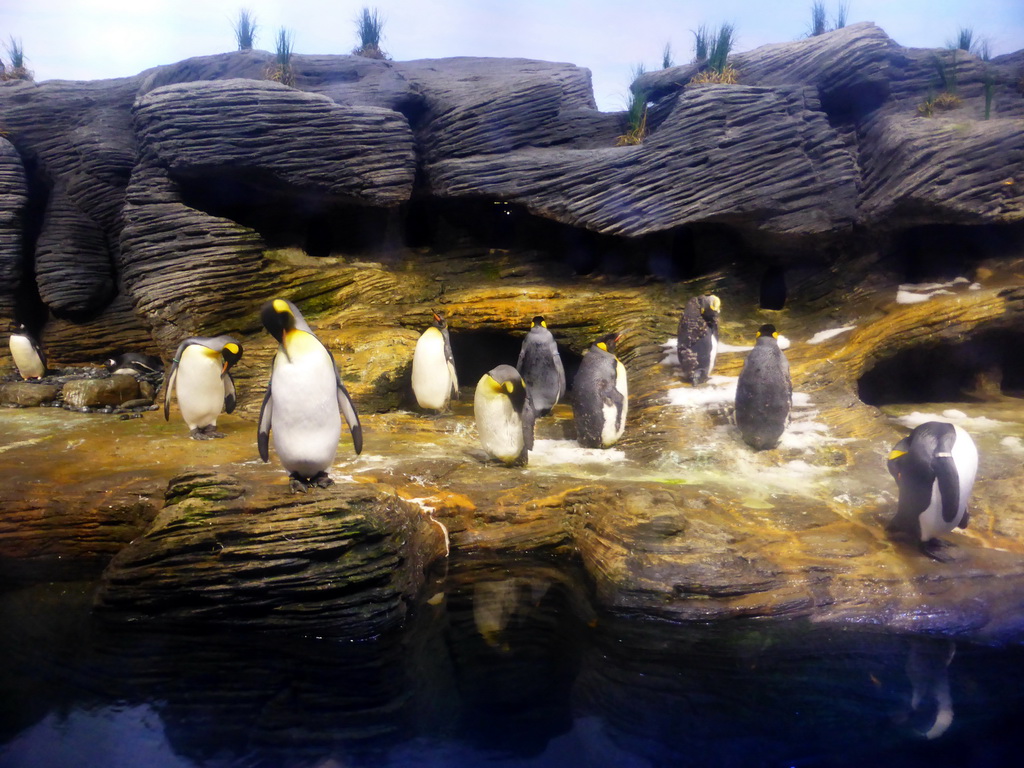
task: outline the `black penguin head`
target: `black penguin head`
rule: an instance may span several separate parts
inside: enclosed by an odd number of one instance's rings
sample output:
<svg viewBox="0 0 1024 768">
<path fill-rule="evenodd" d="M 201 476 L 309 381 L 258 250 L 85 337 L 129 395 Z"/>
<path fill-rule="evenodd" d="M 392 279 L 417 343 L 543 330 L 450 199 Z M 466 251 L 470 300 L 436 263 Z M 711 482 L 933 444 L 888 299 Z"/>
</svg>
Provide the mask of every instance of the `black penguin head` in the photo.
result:
<svg viewBox="0 0 1024 768">
<path fill-rule="evenodd" d="M 432 326 L 443 330 L 447 328 L 447 322 L 443 312 L 436 311 L 432 311 Z"/>
<path fill-rule="evenodd" d="M 707 319 L 710 317 L 717 316 L 721 310 L 721 300 L 715 295 L 706 295 L 700 297 L 701 314 Z"/>
<path fill-rule="evenodd" d="M 221 354 L 225 362 L 223 371 L 226 372 L 241 359 L 243 351 L 242 346 L 233 339 L 224 344 L 221 350 Z"/>
<path fill-rule="evenodd" d="M 296 315 L 297 310 L 291 302 L 283 299 L 275 299 L 265 303 L 261 310 L 261 319 L 265 328 L 279 343 L 283 343 L 283 337 L 286 331 L 296 328 Z"/>
<path fill-rule="evenodd" d="M 527 393 L 525 383 L 518 371 L 512 366 L 506 364 L 498 366 L 485 374 L 487 383 L 495 394 L 508 397 L 517 413 L 521 413 L 526 401 Z"/>
<path fill-rule="evenodd" d="M 617 333 L 610 333 L 600 338 L 594 345 L 599 348 L 612 354 L 615 354 L 615 349 L 617 341 L 621 338 L 621 334 Z"/>
<path fill-rule="evenodd" d="M 757 330 L 756 338 L 769 338 L 777 340 L 778 338 L 778 333 L 774 325 L 770 324 L 764 324 Z"/>
<path fill-rule="evenodd" d="M 547 328 L 546 323 L 544 317 L 538 315 L 533 318 L 532 323 L 533 327 L 538 327 Z"/>
</svg>

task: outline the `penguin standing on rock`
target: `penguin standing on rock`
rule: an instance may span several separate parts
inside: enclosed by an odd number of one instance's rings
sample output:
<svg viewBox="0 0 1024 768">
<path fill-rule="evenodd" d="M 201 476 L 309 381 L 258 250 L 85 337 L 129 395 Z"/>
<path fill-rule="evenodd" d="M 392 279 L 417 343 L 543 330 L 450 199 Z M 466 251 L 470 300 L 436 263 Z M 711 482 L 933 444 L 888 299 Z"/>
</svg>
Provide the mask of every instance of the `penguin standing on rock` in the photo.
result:
<svg viewBox="0 0 1024 768">
<path fill-rule="evenodd" d="M 593 344 L 583 358 L 573 382 L 571 399 L 578 440 L 583 447 L 606 448 L 615 444 L 624 432 L 628 405 L 628 390 L 626 370 L 615 354 L 615 345 L 620 338 L 620 334 L 612 333 L 603 337 Z"/>
<path fill-rule="evenodd" d="M 181 342 L 175 354 L 164 392 L 164 418 L 168 421 L 172 390 L 176 394 L 182 416 L 190 430 L 190 437 L 198 441 L 225 437 L 224 433 L 216 432 L 216 421 L 222 410 L 227 413 L 233 412 L 236 402 L 234 385 L 229 369 L 242 357 L 242 347 L 234 338 L 225 335 L 214 337 L 190 337 Z"/>
<path fill-rule="evenodd" d="M 897 512 L 888 527 L 892 533 L 913 539 L 927 556 L 940 561 L 950 560 L 940 550 L 948 544 L 937 537 L 959 528 L 966 528 L 969 520 L 968 503 L 978 468 L 978 452 L 972 439 L 962 428 L 948 423 L 931 421 L 921 424 L 894 446 L 888 456 L 887 466 L 898 486 L 899 496 Z"/>
<path fill-rule="evenodd" d="M 738 379 L 735 402 L 736 422 L 746 443 L 757 450 L 771 449 L 777 445 L 786 425 L 792 402 L 792 387 L 788 362 L 778 344 L 778 333 L 773 325 L 765 324 L 758 331 L 754 348 L 747 356 Z"/>
<path fill-rule="evenodd" d="M 360 454 L 362 447 L 361 424 L 350 397 L 342 382 L 333 356 L 314 334 L 297 307 L 291 301 L 276 299 L 265 304 L 261 311 L 262 323 L 279 344 L 260 414 L 257 441 L 260 456 L 264 462 L 269 461 L 269 443 L 272 430 L 275 451 L 284 468 L 290 472 L 292 491 L 305 492 L 313 485 L 324 488 L 334 483 L 326 472 L 335 459 L 341 432 L 342 414 L 351 432 L 355 453 Z"/>
<path fill-rule="evenodd" d="M 521 373 L 537 416 L 547 415 L 556 404 L 564 397 L 566 385 L 564 370 L 557 345 L 542 316 L 535 316 L 533 320 L 533 325 L 523 341 L 516 368 Z"/>
<path fill-rule="evenodd" d="M 528 397 L 526 383 L 517 370 L 509 365 L 499 365 L 481 377 L 476 387 L 474 401 L 474 413 L 478 435 L 487 453 L 509 466 L 526 466 L 528 459 L 528 451 L 533 448 L 535 416 L 533 405 Z"/>
<path fill-rule="evenodd" d="M 458 381 L 454 364 L 447 322 L 442 313 L 433 312 L 432 325 L 426 329 L 419 339 L 414 352 L 412 367 L 412 388 L 418 405 L 422 408 L 442 412 L 447 410 L 451 398 L 458 398 Z"/>
<path fill-rule="evenodd" d="M 42 379 L 46 374 L 46 361 L 45 354 L 40 343 L 27 329 L 24 324 L 12 325 L 9 341 L 9 347 L 12 357 L 20 375 L 24 379 Z"/>
<path fill-rule="evenodd" d="M 704 295 L 689 298 L 680 320 L 677 335 L 677 353 L 684 380 L 696 386 L 705 382 L 712 372 L 717 354 L 718 340 L 718 320 L 721 308 L 720 299 L 714 295 Z"/>
</svg>

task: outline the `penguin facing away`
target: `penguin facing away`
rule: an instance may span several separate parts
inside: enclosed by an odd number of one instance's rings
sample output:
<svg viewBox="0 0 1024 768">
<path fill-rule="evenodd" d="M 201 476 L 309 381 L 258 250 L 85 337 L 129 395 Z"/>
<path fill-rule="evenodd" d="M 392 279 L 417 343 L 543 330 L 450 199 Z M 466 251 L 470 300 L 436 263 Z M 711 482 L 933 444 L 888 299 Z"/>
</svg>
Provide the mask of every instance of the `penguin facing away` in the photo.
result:
<svg viewBox="0 0 1024 768">
<path fill-rule="evenodd" d="M 624 432 L 628 405 L 628 388 L 626 370 L 614 354 L 616 342 L 620 339 L 620 334 L 612 333 L 603 337 L 592 345 L 584 356 L 573 382 L 571 401 L 578 440 L 583 447 L 606 448 L 615 444 Z"/>
<path fill-rule="evenodd" d="M 721 309 L 720 299 L 714 295 L 692 296 L 688 301 L 680 320 L 677 333 L 677 352 L 683 379 L 696 386 L 707 381 L 713 369 L 717 354 L 718 340 L 718 320 Z"/>
<path fill-rule="evenodd" d="M 333 356 L 315 335 L 297 307 L 288 300 L 276 299 L 266 303 L 261 310 L 262 323 L 279 344 L 260 413 L 257 441 L 260 457 L 265 462 L 269 461 L 269 442 L 272 434 L 275 451 L 283 467 L 290 473 L 292 491 L 304 492 L 314 485 L 324 488 L 334 483 L 326 472 L 335 460 L 341 432 L 341 419 L 343 415 L 351 433 L 355 454 L 360 454 L 362 447 L 361 424 L 350 397 L 342 382 Z"/>
<path fill-rule="evenodd" d="M 46 361 L 45 354 L 40 343 L 27 329 L 24 324 L 12 325 L 9 341 L 9 349 L 20 376 L 24 379 L 42 379 L 46 374 Z"/>
<path fill-rule="evenodd" d="M 978 451 L 972 439 L 961 427 L 947 423 L 931 421 L 921 424 L 893 447 L 888 456 L 887 467 L 898 485 L 899 495 L 897 513 L 888 525 L 889 532 L 915 541 L 926 555 L 940 561 L 949 561 L 941 549 L 949 543 L 937 538 L 958 528 L 966 528 L 969 520 L 968 503 L 978 468 Z"/>
<path fill-rule="evenodd" d="M 432 312 L 432 323 L 419 338 L 414 353 L 412 367 L 412 388 L 419 407 L 441 412 L 447 410 L 451 398 L 458 399 L 458 381 L 454 364 L 447 321 L 440 312 Z"/>
<path fill-rule="evenodd" d="M 106 360 L 104 364 L 109 373 L 134 375 L 163 372 L 164 368 L 162 361 L 157 357 L 140 353 L 125 353 Z"/>
<path fill-rule="evenodd" d="M 528 451 L 533 448 L 535 416 L 533 405 L 528 396 L 526 384 L 515 367 L 505 364 L 496 367 L 482 376 L 477 385 L 474 398 L 474 415 L 478 434 L 487 454 L 509 466 L 526 466 L 528 459 Z"/>
<path fill-rule="evenodd" d="M 190 431 L 190 437 L 198 441 L 225 437 L 224 433 L 216 431 L 216 421 L 222 410 L 227 413 L 233 412 L 236 402 L 234 384 L 229 370 L 242 357 L 242 346 L 228 334 L 215 337 L 190 337 L 181 342 L 175 353 L 164 391 L 164 420 L 169 420 L 170 401 L 173 393 L 177 397 L 180 411 Z"/>
<path fill-rule="evenodd" d="M 547 415 L 551 410 L 565 395 L 566 383 L 564 370 L 556 342 L 543 317 L 537 315 L 533 320 L 533 325 L 523 341 L 516 367 L 525 382 L 529 396 L 538 417 Z"/>
<path fill-rule="evenodd" d="M 786 425 L 792 402 L 792 389 L 788 361 L 777 343 L 778 334 L 774 326 L 767 323 L 759 328 L 754 348 L 748 354 L 738 379 L 735 402 L 736 422 L 746 443 L 757 450 L 771 449 L 777 445 Z"/>
</svg>

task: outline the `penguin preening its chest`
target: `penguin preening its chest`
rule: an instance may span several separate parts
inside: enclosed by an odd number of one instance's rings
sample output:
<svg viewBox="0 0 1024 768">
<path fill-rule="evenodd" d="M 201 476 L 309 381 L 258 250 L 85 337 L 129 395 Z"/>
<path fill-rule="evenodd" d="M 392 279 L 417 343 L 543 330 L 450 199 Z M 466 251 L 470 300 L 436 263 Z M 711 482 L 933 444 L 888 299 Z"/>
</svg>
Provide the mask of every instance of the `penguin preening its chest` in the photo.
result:
<svg viewBox="0 0 1024 768">
<path fill-rule="evenodd" d="M 603 337 L 593 344 L 584 356 L 573 382 L 571 399 L 578 440 L 583 447 L 606 448 L 615 444 L 624 432 L 628 405 L 628 388 L 625 368 L 615 355 L 615 345 L 621 336 L 613 333 Z"/>
<path fill-rule="evenodd" d="M 360 454 L 362 447 L 362 433 L 359 419 L 348 393 L 342 382 L 332 354 L 314 334 L 296 306 L 288 300 L 276 299 L 265 304 L 260 312 L 263 324 L 279 344 L 260 414 L 257 443 L 262 461 L 269 461 L 269 443 L 272 431 L 274 449 L 282 465 L 290 474 L 293 490 L 304 492 L 313 485 L 326 487 L 333 483 L 326 472 L 335 459 L 341 432 L 342 414 L 351 432 L 355 453 Z"/>
<path fill-rule="evenodd" d="M 755 347 L 747 356 L 738 379 L 735 402 L 736 422 L 745 443 L 758 450 L 769 449 L 776 446 L 785 428 L 792 401 L 792 388 L 788 362 L 777 342 L 778 334 L 774 326 L 767 324 L 758 329 Z"/>
<path fill-rule="evenodd" d="M 235 388 L 229 370 L 242 356 L 242 346 L 234 339 L 226 334 L 216 337 L 190 337 L 181 342 L 175 354 L 164 392 L 164 418 L 168 421 L 172 390 L 176 396 L 182 416 L 190 430 L 190 438 L 200 440 L 223 438 L 225 433 L 216 432 L 216 421 L 222 410 L 230 414 L 235 408 Z"/>
<path fill-rule="evenodd" d="M 24 323 L 12 327 L 9 340 L 9 347 L 12 357 L 20 375 L 25 380 L 43 378 L 46 374 L 46 361 L 45 354 L 40 344 L 28 331 Z"/>
<path fill-rule="evenodd" d="M 899 496 L 897 512 L 888 527 L 895 534 L 909 537 L 918 542 L 924 553 L 938 560 L 946 560 L 939 551 L 943 544 L 937 537 L 952 531 L 957 527 L 966 528 L 969 518 L 968 503 L 978 468 L 978 453 L 972 438 L 959 426 L 935 421 L 923 423 L 895 445 L 889 454 L 887 465 L 898 486 Z"/>
<path fill-rule="evenodd" d="M 533 325 L 523 341 L 516 368 L 522 376 L 537 416 L 546 416 L 565 394 L 566 383 L 564 369 L 555 339 L 547 327 L 543 316 L 533 317 Z"/>
<path fill-rule="evenodd" d="M 481 377 L 476 387 L 474 401 L 474 413 L 478 435 L 487 453 L 509 466 L 524 466 L 528 460 L 528 452 L 533 446 L 535 416 L 533 406 L 527 394 L 526 384 L 516 369 L 509 365 L 500 365 Z"/>
<path fill-rule="evenodd" d="M 419 338 L 414 353 L 412 367 L 412 389 L 419 407 L 439 411 L 446 411 L 451 398 L 458 398 L 458 383 L 450 341 L 450 337 L 446 320 L 441 313 L 434 312 L 432 324 Z"/>
<path fill-rule="evenodd" d="M 683 379 L 694 385 L 702 384 L 707 380 L 713 369 L 717 353 L 718 341 L 718 320 L 721 308 L 720 298 L 713 295 L 704 295 L 690 298 L 680 319 L 677 335 L 677 352 Z"/>
<path fill-rule="evenodd" d="M 157 357 L 140 353 L 126 353 L 106 360 L 104 364 L 109 373 L 135 375 L 153 373 L 161 373 L 164 369 L 163 362 Z"/>
</svg>

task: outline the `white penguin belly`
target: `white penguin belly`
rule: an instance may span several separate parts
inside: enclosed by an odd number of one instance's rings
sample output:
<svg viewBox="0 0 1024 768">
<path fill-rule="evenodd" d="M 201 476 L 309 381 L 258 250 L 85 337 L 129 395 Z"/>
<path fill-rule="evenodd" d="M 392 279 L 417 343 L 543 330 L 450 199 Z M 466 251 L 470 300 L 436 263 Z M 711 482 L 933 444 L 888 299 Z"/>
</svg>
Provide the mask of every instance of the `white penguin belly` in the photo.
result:
<svg viewBox="0 0 1024 768">
<path fill-rule="evenodd" d="M 224 384 L 221 377 L 222 367 L 221 356 L 212 357 L 205 352 L 205 348 L 195 345 L 190 345 L 183 351 L 176 375 L 176 394 L 182 416 L 189 428 L 194 429 L 214 425 L 224 405 Z"/>
<path fill-rule="evenodd" d="M 615 388 L 622 396 L 622 404 L 621 413 L 615 403 L 603 403 L 602 408 L 603 420 L 601 438 L 603 447 L 609 447 L 616 443 L 624 431 L 628 405 L 628 387 L 626 371 L 622 363 L 616 360 L 616 375 Z"/>
<path fill-rule="evenodd" d="M 45 372 L 43 364 L 30 339 L 20 334 L 16 335 L 12 334 L 9 341 L 10 352 L 17 368 L 22 378 L 41 378 Z"/>
<path fill-rule="evenodd" d="M 271 432 L 274 448 L 281 463 L 286 469 L 306 478 L 311 478 L 330 467 L 335 459 L 341 432 L 341 416 L 339 411 L 336 373 L 328 352 L 322 348 L 316 352 L 294 356 L 291 363 L 279 352 L 274 363 L 271 384 L 272 427 Z"/>
<path fill-rule="evenodd" d="M 710 334 L 710 352 L 707 373 L 709 377 L 714 369 L 717 353 L 718 341 L 714 334 Z"/>
<path fill-rule="evenodd" d="M 960 524 L 967 510 L 976 475 L 978 463 L 978 453 L 972 438 L 960 427 L 954 425 L 956 436 L 951 452 L 952 458 L 957 470 L 959 485 L 959 495 L 957 511 L 953 520 L 947 523 L 942 517 L 942 503 L 937 480 L 933 482 L 931 498 L 928 507 L 920 514 L 919 518 L 923 541 L 951 532 Z"/>
<path fill-rule="evenodd" d="M 412 366 L 412 388 L 418 404 L 421 408 L 441 410 L 446 408 L 450 399 L 452 382 L 445 354 L 443 334 L 435 328 L 429 328 L 419 339 L 415 348 Z"/>
<path fill-rule="evenodd" d="M 507 397 L 499 396 L 484 397 L 478 392 L 474 401 L 474 411 L 478 433 L 485 450 L 492 456 L 506 463 L 514 462 L 521 455 L 524 445 L 524 439 L 522 423 Z"/>
</svg>

